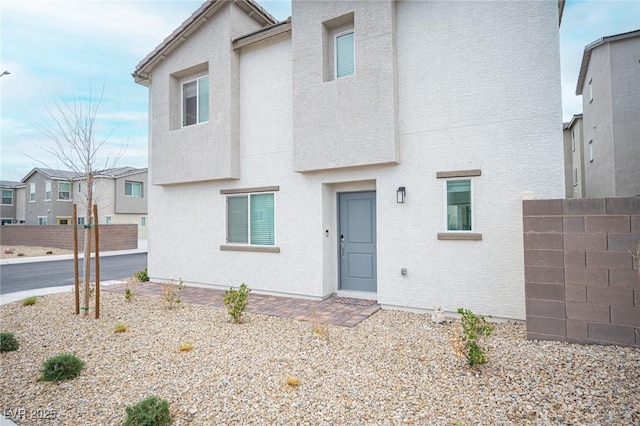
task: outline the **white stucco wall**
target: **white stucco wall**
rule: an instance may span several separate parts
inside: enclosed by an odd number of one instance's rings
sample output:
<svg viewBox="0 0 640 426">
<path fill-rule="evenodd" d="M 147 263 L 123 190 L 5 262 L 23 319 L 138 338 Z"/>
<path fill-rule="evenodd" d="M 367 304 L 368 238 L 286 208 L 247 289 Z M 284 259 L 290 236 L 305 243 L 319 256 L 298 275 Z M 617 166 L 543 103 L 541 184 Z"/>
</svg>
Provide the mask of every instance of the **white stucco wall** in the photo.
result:
<svg viewBox="0 0 640 426">
<path fill-rule="evenodd" d="M 378 290 L 376 298 L 383 306 L 422 309 L 466 307 L 482 314 L 521 319 L 525 318 L 521 199 L 524 191 L 533 191 L 538 199 L 564 197 L 557 8 L 556 2 L 401 2 L 397 3 L 397 34 L 387 34 L 397 38 L 398 139 L 400 148 L 400 164 L 376 165 L 303 173 L 294 172 L 293 96 L 291 40 L 289 34 L 241 49 L 239 72 L 239 145 L 240 175 L 237 181 L 151 186 L 149 202 L 149 274 L 154 279 L 184 279 L 188 284 L 227 287 L 245 282 L 256 291 L 324 297 L 337 291 L 337 192 L 376 189 Z M 276 243 L 281 253 L 221 251 L 220 246 L 225 243 L 225 197 L 220 190 L 278 185 L 276 196 Z M 438 171 L 481 169 L 483 175 L 473 178 L 474 232 L 482 233 L 482 241 L 440 241 L 436 234 L 445 231 L 445 180 L 435 178 Z M 396 204 L 396 188 L 407 187 L 406 203 Z M 150 164 L 151 181 L 156 181 L 154 163 Z M 373 92 L 365 102 L 377 102 Z M 407 276 L 400 275 L 401 267 L 407 269 Z"/>
</svg>

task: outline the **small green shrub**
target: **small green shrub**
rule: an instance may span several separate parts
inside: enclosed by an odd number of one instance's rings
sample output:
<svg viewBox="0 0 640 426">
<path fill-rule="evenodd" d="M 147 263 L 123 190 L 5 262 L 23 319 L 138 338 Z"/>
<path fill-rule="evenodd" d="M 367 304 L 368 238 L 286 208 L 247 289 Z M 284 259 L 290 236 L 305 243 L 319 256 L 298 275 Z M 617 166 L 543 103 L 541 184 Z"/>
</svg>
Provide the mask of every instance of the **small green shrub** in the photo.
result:
<svg viewBox="0 0 640 426">
<path fill-rule="evenodd" d="M 137 294 L 135 290 L 136 290 L 137 285 L 140 281 L 139 277 L 138 279 L 138 274 L 136 273 L 127 279 L 125 283 L 125 298 L 128 302 L 132 302 L 135 297 Z"/>
<path fill-rule="evenodd" d="M 31 296 L 22 300 L 21 303 L 24 306 L 30 306 L 35 305 L 37 301 L 37 297 L 35 296 Z"/>
<path fill-rule="evenodd" d="M 147 273 L 147 268 L 142 269 L 144 270 L 139 271 L 134 274 L 137 279 L 141 282 L 145 282 L 149 281 L 148 272 Z"/>
<path fill-rule="evenodd" d="M 251 291 L 244 282 L 238 289 L 232 287 L 225 291 L 223 302 L 228 308 L 228 313 L 232 318 L 234 323 L 238 323 L 242 322 L 242 316 L 248 303 L 247 299 Z"/>
<path fill-rule="evenodd" d="M 37 381 L 54 381 L 71 380 L 79 375 L 84 365 L 84 362 L 71 353 L 65 353 L 50 358 L 43 364 L 43 368 L 41 370 L 42 376 Z"/>
<path fill-rule="evenodd" d="M 2 332 L 0 335 L 0 352 L 5 352 L 16 351 L 19 347 L 19 343 L 13 334 L 9 332 Z"/>
<path fill-rule="evenodd" d="M 162 302 L 167 304 L 169 309 L 171 309 L 175 306 L 181 303 L 180 294 L 186 287 L 181 278 L 180 278 L 177 286 L 172 279 L 168 284 L 162 286 L 162 291 L 164 295 L 162 299 Z"/>
<path fill-rule="evenodd" d="M 169 405 L 167 401 L 155 396 L 151 396 L 143 400 L 132 406 L 126 407 L 126 411 L 127 417 L 123 426 L 163 426 L 172 424 L 172 419 L 169 409 Z"/>
<path fill-rule="evenodd" d="M 488 337 L 493 333 L 495 326 L 485 320 L 483 316 L 476 315 L 469 309 L 458 308 L 457 312 L 462 315 L 461 322 L 461 339 L 464 350 L 464 354 L 467 359 L 468 364 L 473 367 L 487 363 L 486 350 L 483 346 L 484 339 Z"/>
</svg>

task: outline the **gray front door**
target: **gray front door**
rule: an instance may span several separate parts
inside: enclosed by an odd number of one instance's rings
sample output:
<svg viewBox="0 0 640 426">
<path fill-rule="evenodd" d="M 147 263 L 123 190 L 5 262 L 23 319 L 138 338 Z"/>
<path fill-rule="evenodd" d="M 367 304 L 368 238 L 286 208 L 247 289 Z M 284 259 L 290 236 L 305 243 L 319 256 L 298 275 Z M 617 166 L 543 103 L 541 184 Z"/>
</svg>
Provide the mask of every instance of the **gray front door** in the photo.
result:
<svg viewBox="0 0 640 426">
<path fill-rule="evenodd" d="M 339 194 L 339 252 L 340 274 L 340 290 L 347 290 L 377 292 L 376 263 L 376 192 L 370 192 L 344 193 Z"/>
</svg>

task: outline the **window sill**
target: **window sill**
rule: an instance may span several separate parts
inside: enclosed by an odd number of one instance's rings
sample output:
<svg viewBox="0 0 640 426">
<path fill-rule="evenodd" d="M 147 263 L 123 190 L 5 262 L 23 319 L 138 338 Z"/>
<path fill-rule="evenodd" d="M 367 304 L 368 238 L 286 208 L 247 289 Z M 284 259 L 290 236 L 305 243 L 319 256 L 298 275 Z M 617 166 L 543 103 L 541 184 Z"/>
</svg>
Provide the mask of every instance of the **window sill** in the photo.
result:
<svg viewBox="0 0 640 426">
<path fill-rule="evenodd" d="M 260 246 L 238 245 L 221 245 L 220 248 L 221 251 L 232 251 L 255 252 L 280 253 L 280 248 L 275 246 L 273 247 Z"/>
<path fill-rule="evenodd" d="M 448 232 L 444 233 L 437 233 L 437 240 L 466 240 L 477 241 L 482 240 L 482 234 L 478 233 L 467 233 L 469 232 L 461 233 Z"/>
</svg>

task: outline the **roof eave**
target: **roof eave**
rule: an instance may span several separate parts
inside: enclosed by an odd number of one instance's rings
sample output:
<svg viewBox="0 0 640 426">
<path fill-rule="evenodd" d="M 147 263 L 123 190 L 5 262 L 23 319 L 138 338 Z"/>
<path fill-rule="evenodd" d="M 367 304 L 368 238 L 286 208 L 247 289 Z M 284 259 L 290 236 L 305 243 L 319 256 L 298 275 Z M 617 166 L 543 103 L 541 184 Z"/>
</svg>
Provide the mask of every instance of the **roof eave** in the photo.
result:
<svg viewBox="0 0 640 426">
<path fill-rule="evenodd" d="M 192 34 L 208 21 L 215 13 L 228 2 L 225 0 L 210 0 L 207 1 L 166 38 L 136 66 L 135 70 L 132 74 L 135 82 L 144 85 L 148 85 L 151 78 L 151 70 L 168 55 L 186 40 Z M 252 0 L 234 0 L 229 3 L 237 5 L 251 16 L 252 18 L 266 26 L 276 24 L 277 20 L 258 4 Z"/>
</svg>

